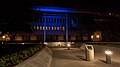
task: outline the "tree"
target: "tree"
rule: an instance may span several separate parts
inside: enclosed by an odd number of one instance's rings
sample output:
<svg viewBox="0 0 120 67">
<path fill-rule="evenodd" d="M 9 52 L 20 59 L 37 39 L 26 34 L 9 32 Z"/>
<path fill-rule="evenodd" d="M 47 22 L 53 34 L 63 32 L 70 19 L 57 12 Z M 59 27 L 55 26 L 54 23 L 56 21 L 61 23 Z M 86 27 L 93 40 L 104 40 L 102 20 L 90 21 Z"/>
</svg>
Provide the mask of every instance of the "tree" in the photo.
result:
<svg viewBox="0 0 120 67">
<path fill-rule="evenodd" d="M 39 17 L 39 16 L 38 12 L 32 10 L 32 8 L 33 6 L 31 1 L 19 1 L 11 2 L 13 1 L 7 2 L 9 1 L 5 2 L 2 3 L 4 4 L 1 4 L 1 5 L 0 9 L 1 7 L 0 16 L 0 32 L 1 30 L 3 34 L 4 33 L 11 32 L 9 33 L 13 32 L 15 36 L 16 33 L 22 32 L 31 33 L 32 31 L 30 27 L 30 23 L 38 19 Z M 7 5 L 9 6 L 6 6 Z"/>
</svg>

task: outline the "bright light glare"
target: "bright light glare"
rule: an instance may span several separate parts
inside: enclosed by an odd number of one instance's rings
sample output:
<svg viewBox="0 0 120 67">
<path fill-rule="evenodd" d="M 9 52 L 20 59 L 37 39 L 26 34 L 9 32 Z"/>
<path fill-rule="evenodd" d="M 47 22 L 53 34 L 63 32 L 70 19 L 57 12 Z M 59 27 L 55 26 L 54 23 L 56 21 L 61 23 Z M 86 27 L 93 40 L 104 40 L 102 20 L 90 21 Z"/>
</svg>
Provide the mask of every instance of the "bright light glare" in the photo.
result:
<svg viewBox="0 0 120 67">
<path fill-rule="evenodd" d="M 69 47 L 72 45 L 68 44 L 66 45 Z"/>
<path fill-rule="evenodd" d="M 112 51 L 105 51 L 105 54 L 111 55 L 112 53 Z"/>
<path fill-rule="evenodd" d="M 99 38 L 99 35 L 95 36 L 98 38 Z"/>
<path fill-rule="evenodd" d="M 61 42 L 57 43 L 60 44 L 60 43 Z"/>
<path fill-rule="evenodd" d="M 5 36 L 2 36 L 3 39 L 5 39 Z"/>
<path fill-rule="evenodd" d="M 24 45 L 24 43 L 21 44 Z"/>
<path fill-rule="evenodd" d="M 93 38 L 93 35 L 90 37 Z"/>
<path fill-rule="evenodd" d="M 46 42 L 43 43 L 46 45 L 48 45 L 48 43 Z"/>
</svg>

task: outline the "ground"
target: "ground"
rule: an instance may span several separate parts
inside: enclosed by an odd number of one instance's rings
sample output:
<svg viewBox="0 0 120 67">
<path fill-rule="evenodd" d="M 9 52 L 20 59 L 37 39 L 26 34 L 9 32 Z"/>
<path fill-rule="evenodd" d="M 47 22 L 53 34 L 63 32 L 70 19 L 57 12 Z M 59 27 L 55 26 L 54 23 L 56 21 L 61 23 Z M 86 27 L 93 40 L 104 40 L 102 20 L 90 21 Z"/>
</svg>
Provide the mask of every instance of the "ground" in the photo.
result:
<svg viewBox="0 0 120 67">
<path fill-rule="evenodd" d="M 119 62 L 120 58 L 119 59 L 120 55 L 120 50 L 119 48 L 111 47 L 104 46 L 94 45 L 94 50 L 95 48 L 94 53 L 95 51 L 95 57 L 94 62 L 92 62 L 86 61 L 85 54 L 85 50 L 81 50 L 80 48 L 72 48 L 69 50 L 66 48 L 51 48 L 51 49 L 53 52 L 53 58 L 51 67 L 120 67 L 120 60 Z M 108 49 L 109 49 L 114 52 L 113 53 L 113 54 L 111 58 L 111 64 L 107 64 L 106 61 L 106 56 L 104 51 Z"/>
</svg>

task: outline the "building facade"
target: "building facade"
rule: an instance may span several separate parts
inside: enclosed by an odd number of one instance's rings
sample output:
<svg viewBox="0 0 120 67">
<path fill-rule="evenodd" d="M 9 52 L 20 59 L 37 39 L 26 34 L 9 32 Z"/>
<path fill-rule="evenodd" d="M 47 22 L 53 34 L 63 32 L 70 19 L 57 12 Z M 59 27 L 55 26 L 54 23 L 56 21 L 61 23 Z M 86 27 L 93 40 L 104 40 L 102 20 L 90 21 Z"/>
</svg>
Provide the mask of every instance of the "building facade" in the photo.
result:
<svg viewBox="0 0 120 67">
<path fill-rule="evenodd" d="M 33 31 L 33 33 L 25 34 L 27 33 L 23 34 L 17 34 L 15 38 L 16 41 L 35 41 L 50 42 L 71 42 L 85 40 L 91 40 L 91 37 L 85 36 L 80 35 L 82 34 L 80 25 L 79 18 L 77 14 L 78 14 L 82 13 L 79 11 L 75 11 L 77 10 L 63 8 L 49 7 L 42 7 L 38 6 L 40 7 L 34 7 L 33 10 L 38 11 L 40 14 L 39 18 L 36 22 L 32 22 L 31 24 L 31 28 Z"/>
</svg>

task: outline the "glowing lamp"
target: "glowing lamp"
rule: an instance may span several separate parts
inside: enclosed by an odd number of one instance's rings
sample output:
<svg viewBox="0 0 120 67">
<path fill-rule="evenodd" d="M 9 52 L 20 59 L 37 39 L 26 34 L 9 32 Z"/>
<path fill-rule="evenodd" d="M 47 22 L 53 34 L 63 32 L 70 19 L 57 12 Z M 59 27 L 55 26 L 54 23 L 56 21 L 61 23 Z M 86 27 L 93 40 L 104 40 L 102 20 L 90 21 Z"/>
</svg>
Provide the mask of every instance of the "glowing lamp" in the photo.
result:
<svg viewBox="0 0 120 67">
<path fill-rule="evenodd" d="M 69 47 L 72 45 L 68 44 L 66 45 Z"/>
<path fill-rule="evenodd" d="M 7 37 L 3 36 L 1 37 L 4 39 Z"/>
<path fill-rule="evenodd" d="M 98 35 L 95 37 L 99 38 L 101 36 Z"/>
<path fill-rule="evenodd" d="M 111 59 L 112 51 L 107 50 L 106 52 L 105 50 L 106 58 L 106 62 L 107 64 L 111 64 Z"/>
<path fill-rule="evenodd" d="M 112 54 L 112 51 L 105 51 L 105 54 L 110 55 Z"/>
<path fill-rule="evenodd" d="M 25 43 L 22 43 L 23 46 Z"/>
<path fill-rule="evenodd" d="M 48 45 L 48 43 L 46 42 L 43 43 L 46 45 Z"/>
<path fill-rule="evenodd" d="M 93 38 L 93 35 L 90 37 Z"/>
</svg>

